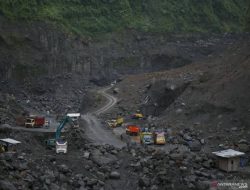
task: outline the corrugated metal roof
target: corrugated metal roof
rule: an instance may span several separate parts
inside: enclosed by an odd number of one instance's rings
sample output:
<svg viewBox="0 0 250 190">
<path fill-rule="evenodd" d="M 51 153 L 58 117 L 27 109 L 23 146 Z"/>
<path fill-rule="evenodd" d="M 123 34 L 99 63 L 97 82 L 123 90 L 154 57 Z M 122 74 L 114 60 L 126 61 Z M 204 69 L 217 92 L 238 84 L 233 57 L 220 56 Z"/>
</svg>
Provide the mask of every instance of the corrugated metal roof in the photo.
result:
<svg viewBox="0 0 250 190">
<path fill-rule="evenodd" d="M 80 117 L 80 113 L 68 113 L 67 116 L 72 117 Z"/>
<path fill-rule="evenodd" d="M 211 152 L 217 156 L 227 158 L 235 157 L 244 155 L 245 153 L 233 150 L 234 149 L 229 149 L 220 151 L 215 152 Z"/>
<path fill-rule="evenodd" d="M 18 144 L 22 142 L 9 138 L 4 138 L 6 139 L 0 139 L 0 141 L 6 142 L 12 144 Z"/>
</svg>

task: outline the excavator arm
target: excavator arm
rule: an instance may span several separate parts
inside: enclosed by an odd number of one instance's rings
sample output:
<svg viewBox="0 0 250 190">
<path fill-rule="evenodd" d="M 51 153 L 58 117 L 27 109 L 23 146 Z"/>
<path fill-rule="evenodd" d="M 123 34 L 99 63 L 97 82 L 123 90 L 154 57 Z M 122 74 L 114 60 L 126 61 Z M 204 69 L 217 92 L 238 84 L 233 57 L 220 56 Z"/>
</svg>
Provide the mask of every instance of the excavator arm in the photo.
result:
<svg viewBox="0 0 250 190">
<path fill-rule="evenodd" d="M 48 147 L 53 147 L 57 144 L 55 143 L 60 140 L 62 128 L 63 129 L 67 123 L 72 121 L 72 120 L 69 116 L 65 116 L 63 120 L 62 120 L 57 128 L 55 135 L 55 139 L 49 139 L 45 141 L 45 143 L 47 146 Z"/>
<path fill-rule="evenodd" d="M 61 132 L 62 130 L 68 122 L 72 122 L 71 118 L 68 116 L 66 116 L 61 122 L 59 126 L 58 126 L 56 131 L 55 138 L 56 141 L 60 139 L 61 136 Z"/>
</svg>

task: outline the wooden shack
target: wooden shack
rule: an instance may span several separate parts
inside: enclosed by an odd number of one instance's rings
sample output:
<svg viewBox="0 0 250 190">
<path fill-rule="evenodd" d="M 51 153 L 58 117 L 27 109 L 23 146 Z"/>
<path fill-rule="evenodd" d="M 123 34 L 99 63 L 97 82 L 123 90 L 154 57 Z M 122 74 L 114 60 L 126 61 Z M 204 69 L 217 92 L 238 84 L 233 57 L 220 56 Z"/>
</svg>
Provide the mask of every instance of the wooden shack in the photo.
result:
<svg viewBox="0 0 250 190">
<path fill-rule="evenodd" d="M 234 149 L 229 149 L 220 151 L 214 152 L 212 152 L 213 154 L 217 156 L 217 165 L 220 169 L 224 171 L 229 172 L 237 171 L 239 167 L 240 163 L 240 157 L 244 155 L 245 153 L 233 150 Z"/>
</svg>

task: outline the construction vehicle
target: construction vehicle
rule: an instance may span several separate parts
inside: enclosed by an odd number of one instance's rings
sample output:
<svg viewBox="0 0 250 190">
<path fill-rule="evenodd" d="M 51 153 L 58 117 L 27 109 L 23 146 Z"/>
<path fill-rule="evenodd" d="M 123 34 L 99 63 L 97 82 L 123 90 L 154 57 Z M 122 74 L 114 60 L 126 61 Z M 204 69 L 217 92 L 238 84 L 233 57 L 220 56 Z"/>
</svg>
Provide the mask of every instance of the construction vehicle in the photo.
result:
<svg viewBox="0 0 250 190">
<path fill-rule="evenodd" d="M 71 118 L 71 120 L 73 123 L 73 128 L 79 128 L 79 121 L 80 113 L 68 113 L 67 116 Z"/>
<path fill-rule="evenodd" d="M 135 114 L 132 115 L 132 119 L 143 119 L 144 117 L 142 113 L 141 114 L 140 110 L 137 110 Z"/>
<path fill-rule="evenodd" d="M 131 135 L 138 136 L 140 132 L 140 127 L 135 125 L 128 125 L 126 128 L 126 134 Z"/>
<path fill-rule="evenodd" d="M 109 120 L 107 122 L 108 126 L 112 128 L 115 128 L 121 126 L 124 122 L 124 118 L 120 116 L 118 116 L 117 119 Z"/>
<path fill-rule="evenodd" d="M 43 117 L 33 116 L 29 116 L 31 117 L 27 117 L 25 123 L 25 127 L 28 128 L 40 127 L 44 126 L 45 122 L 45 118 Z"/>
<path fill-rule="evenodd" d="M 49 147 L 54 147 L 55 145 L 56 149 L 56 153 L 67 153 L 67 141 L 62 138 L 61 137 L 61 132 L 62 130 L 68 122 L 73 122 L 71 118 L 68 116 L 66 116 L 61 122 L 59 126 L 57 128 L 55 136 L 55 139 L 50 139 L 46 140 L 46 145 Z"/>
<path fill-rule="evenodd" d="M 162 145 L 166 144 L 165 133 L 164 131 L 156 131 L 153 133 L 154 139 L 154 143 L 158 145 Z"/>
<path fill-rule="evenodd" d="M 154 142 L 153 135 L 154 134 L 147 129 L 149 128 L 145 128 L 144 130 L 143 128 L 140 134 L 140 138 L 141 144 L 143 144 L 147 145 L 155 143 Z"/>
</svg>

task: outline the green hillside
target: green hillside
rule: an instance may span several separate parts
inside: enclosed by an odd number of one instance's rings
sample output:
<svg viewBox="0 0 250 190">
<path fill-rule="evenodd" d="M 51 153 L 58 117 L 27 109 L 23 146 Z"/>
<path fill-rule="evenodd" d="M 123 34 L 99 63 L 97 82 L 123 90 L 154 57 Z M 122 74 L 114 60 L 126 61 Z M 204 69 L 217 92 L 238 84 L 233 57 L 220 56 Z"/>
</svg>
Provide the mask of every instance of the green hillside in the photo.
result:
<svg viewBox="0 0 250 190">
<path fill-rule="evenodd" d="M 246 28 L 249 32 L 250 30 L 250 1 L 248 1 L 248 7 L 246 19 Z"/>
<path fill-rule="evenodd" d="M 246 12 L 247 0 L 0 0 L 0 14 L 12 20 L 38 20 L 55 23 L 62 26 L 69 31 L 87 35 L 93 35 L 122 30 L 128 28 L 144 31 L 155 32 L 218 32 L 241 31 L 244 27 L 244 16 Z"/>
</svg>

